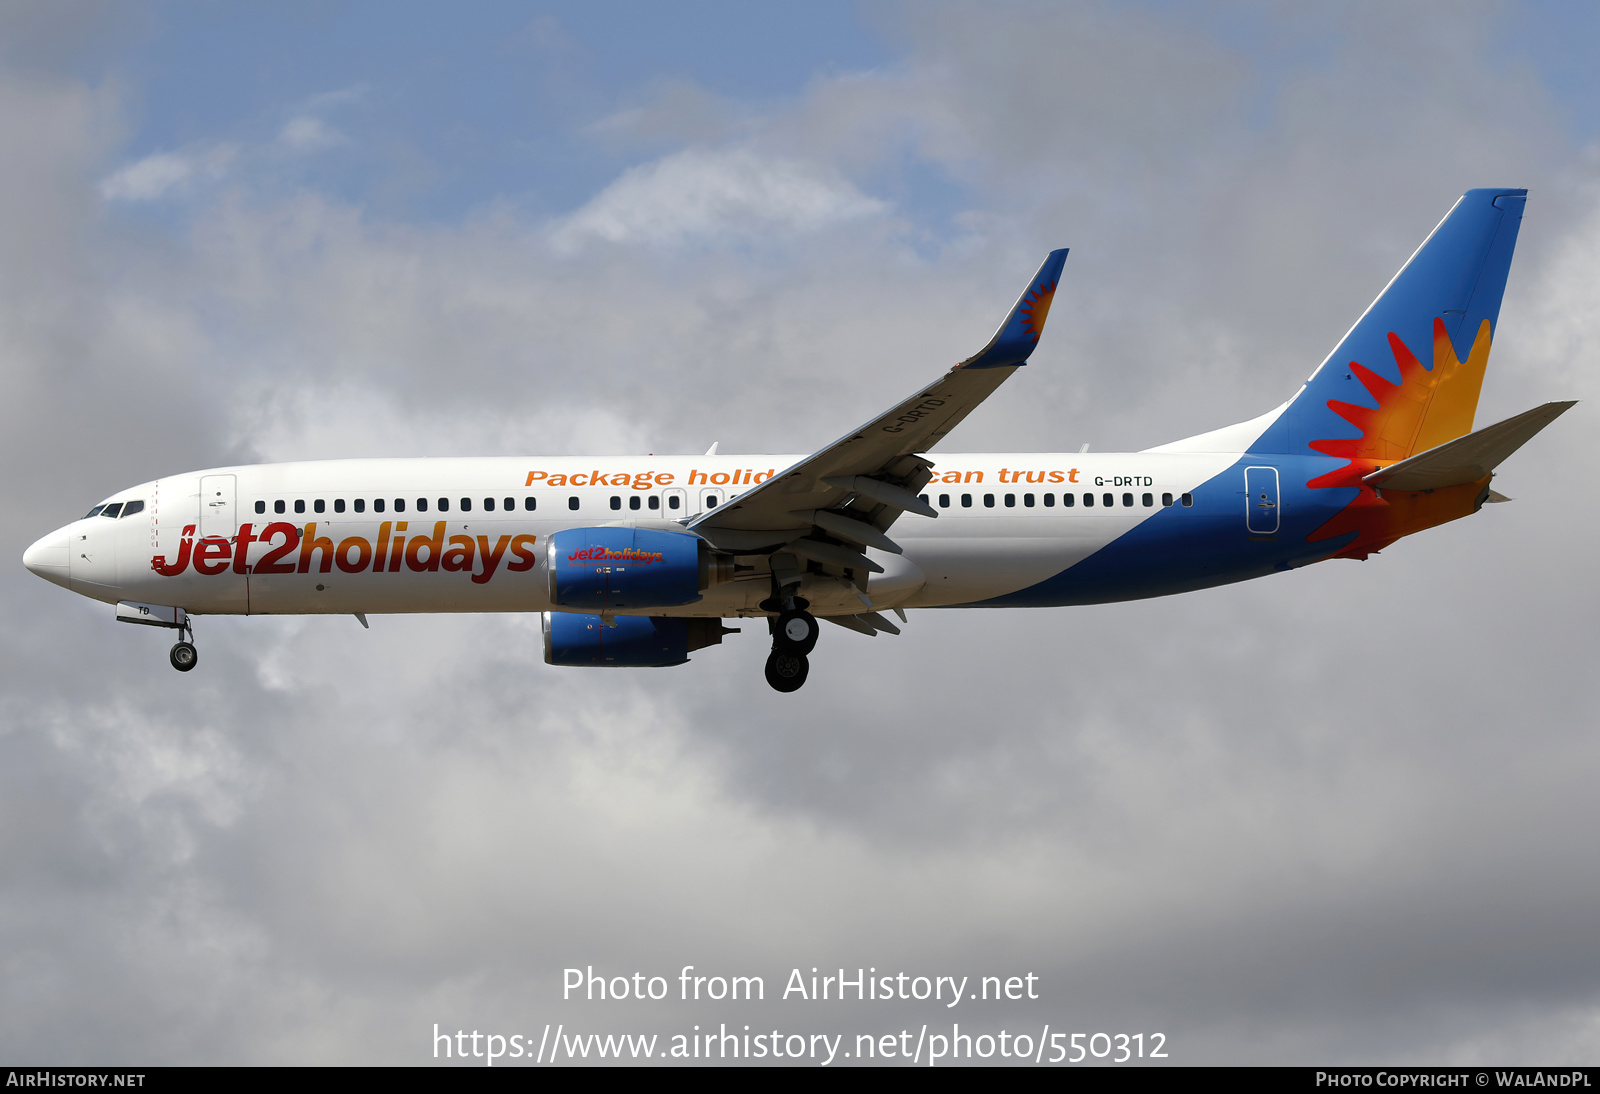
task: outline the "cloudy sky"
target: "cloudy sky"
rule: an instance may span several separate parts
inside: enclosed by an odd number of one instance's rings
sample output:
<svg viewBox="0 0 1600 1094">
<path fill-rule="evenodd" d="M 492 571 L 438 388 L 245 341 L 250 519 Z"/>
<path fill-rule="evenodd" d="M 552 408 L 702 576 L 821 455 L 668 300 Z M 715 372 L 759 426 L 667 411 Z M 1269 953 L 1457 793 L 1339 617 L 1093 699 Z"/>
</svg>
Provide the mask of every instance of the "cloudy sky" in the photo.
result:
<svg viewBox="0 0 1600 1094">
<path fill-rule="evenodd" d="M 0 723 L 0 1054 L 7 1063 L 431 1063 L 433 1030 L 685 1033 L 720 1025 L 805 1034 L 1026 1030 L 1161 1034 L 1179 1063 L 1600 1063 L 1600 864 L 1593 557 L 1600 503 L 1591 468 L 1600 331 L 1600 12 L 1580 3 L 645 3 L 15 3 L 0 7 L 0 437 L 5 454 L 4 685 Z M 1138 449 L 1256 415 L 1290 395 L 1463 190 L 1483 185 L 1532 190 L 1478 422 L 1563 397 L 1587 400 L 1504 466 L 1496 486 L 1516 499 L 1375 556 L 1165 600 L 1079 609 L 914 613 L 901 638 L 825 633 L 804 691 L 780 697 L 760 679 L 766 643 L 752 628 L 677 669 L 600 673 L 542 665 L 537 619 L 483 616 L 202 620 L 198 671 L 171 672 L 165 639 L 24 572 L 21 550 L 116 489 L 161 475 L 228 463 L 369 455 L 809 451 L 903 396 L 979 346 L 1048 249 L 1072 247 L 1049 331 L 1031 363 L 948 440 L 949 451 Z M 947 1008 L 915 1001 L 838 1006 L 778 998 L 792 968 L 1037 978 L 1038 999 Z M 752 1004 L 562 1002 L 562 969 L 588 965 L 608 975 L 761 975 L 768 999 Z"/>
</svg>

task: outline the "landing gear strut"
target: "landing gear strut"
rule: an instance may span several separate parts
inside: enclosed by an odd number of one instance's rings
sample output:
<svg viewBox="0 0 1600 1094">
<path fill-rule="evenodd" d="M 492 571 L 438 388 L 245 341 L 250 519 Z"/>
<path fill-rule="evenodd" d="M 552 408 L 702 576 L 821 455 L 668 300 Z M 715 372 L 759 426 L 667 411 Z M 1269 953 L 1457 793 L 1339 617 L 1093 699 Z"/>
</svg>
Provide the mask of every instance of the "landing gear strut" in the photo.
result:
<svg viewBox="0 0 1600 1094">
<path fill-rule="evenodd" d="M 801 597 L 774 597 L 762 603 L 764 609 L 780 613 L 770 623 L 774 647 L 766 662 L 765 675 L 770 686 L 781 693 L 795 692 L 805 683 L 809 669 L 807 656 L 815 647 L 820 629 L 817 620 L 807 610 L 810 604 Z"/>
</svg>

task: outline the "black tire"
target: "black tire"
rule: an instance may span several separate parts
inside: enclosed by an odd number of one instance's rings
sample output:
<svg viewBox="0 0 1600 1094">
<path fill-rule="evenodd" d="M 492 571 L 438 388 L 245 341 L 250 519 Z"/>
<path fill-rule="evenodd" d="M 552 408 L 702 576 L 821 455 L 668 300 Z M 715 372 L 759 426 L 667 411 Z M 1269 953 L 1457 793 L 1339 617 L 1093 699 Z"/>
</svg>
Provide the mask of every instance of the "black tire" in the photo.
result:
<svg viewBox="0 0 1600 1094">
<path fill-rule="evenodd" d="M 168 656 L 173 668 L 181 672 L 187 672 L 193 669 L 197 663 L 198 657 L 197 649 L 192 643 L 181 641 L 173 646 Z"/>
<path fill-rule="evenodd" d="M 802 654 L 776 650 L 767 659 L 765 673 L 767 681 L 774 690 L 784 693 L 794 692 L 804 685 L 808 675 L 809 666 L 807 658 Z"/>
<path fill-rule="evenodd" d="M 781 650 L 807 656 L 814 648 L 819 637 L 820 627 L 815 617 L 804 611 L 789 611 L 778 615 L 774 629 L 774 650 Z"/>
</svg>

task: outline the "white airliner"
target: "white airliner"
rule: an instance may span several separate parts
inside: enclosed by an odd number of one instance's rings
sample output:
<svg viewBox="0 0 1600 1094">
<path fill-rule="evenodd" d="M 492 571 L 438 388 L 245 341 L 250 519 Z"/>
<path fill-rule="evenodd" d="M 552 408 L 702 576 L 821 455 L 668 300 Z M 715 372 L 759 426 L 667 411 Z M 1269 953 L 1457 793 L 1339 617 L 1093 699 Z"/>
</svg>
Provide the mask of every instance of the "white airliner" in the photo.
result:
<svg viewBox="0 0 1600 1094">
<path fill-rule="evenodd" d="M 45 579 L 115 607 L 116 619 L 178 630 L 169 660 L 181 672 L 194 668 L 193 616 L 211 614 L 356 614 L 502 611 L 543 613 L 547 664 L 667 667 L 722 639 L 728 617 L 766 617 L 773 643 L 765 674 L 774 689 L 791 692 L 804 684 L 820 618 L 866 635 L 898 632 L 908 608 L 1061 606 L 1153 597 L 1262 576 L 1331 558 L 1364 558 L 1405 535 L 1470 514 L 1501 497 L 1489 487 L 1496 466 L 1573 402 L 1553 402 L 1473 433 L 1473 419 L 1527 191 L 1487 189 L 1467 192 L 1291 400 L 1257 419 L 1136 453 L 927 454 L 1030 356 L 1043 328 L 1067 251 L 1052 252 L 986 347 L 901 403 L 811 455 L 556 457 L 365 459 L 227 467 L 180 474 L 121 490 L 26 550 L 23 564 Z"/>
</svg>

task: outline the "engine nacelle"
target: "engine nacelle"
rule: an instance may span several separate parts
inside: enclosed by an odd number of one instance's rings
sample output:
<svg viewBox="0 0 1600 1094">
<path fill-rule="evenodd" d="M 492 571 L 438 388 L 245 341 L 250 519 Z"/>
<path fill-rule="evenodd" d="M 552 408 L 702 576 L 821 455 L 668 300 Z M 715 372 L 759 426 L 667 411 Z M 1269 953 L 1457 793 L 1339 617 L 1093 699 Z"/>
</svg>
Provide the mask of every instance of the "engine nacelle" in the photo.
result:
<svg viewBox="0 0 1600 1094">
<path fill-rule="evenodd" d="M 547 539 L 547 568 L 550 602 L 563 607 L 604 613 L 684 605 L 697 601 L 716 576 L 709 544 L 689 533 L 616 526 L 564 529 Z"/>
<path fill-rule="evenodd" d="M 708 645 L 719 644 L 726 630 L 719 619 L 625 616 L 614 616 L 614 626 L 607 626 L 598 615 L 552 612 L 543 614 L 544 660 L 550 665 L 613 667 L 662 667 L 686 663 L 689 652 Z"/>
</svg>

